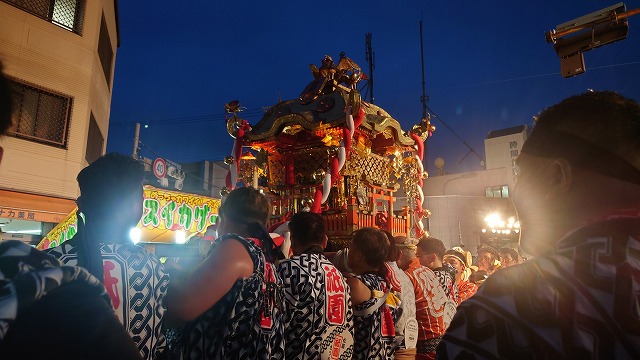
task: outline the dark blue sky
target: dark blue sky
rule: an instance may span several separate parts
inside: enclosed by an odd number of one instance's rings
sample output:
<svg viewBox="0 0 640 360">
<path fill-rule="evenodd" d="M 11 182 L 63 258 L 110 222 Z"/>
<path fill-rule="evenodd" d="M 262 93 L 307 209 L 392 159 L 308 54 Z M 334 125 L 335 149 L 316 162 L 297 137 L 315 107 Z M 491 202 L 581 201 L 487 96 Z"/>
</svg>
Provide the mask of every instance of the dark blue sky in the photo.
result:
<svg viewBox="0 0 640 360">
<path fill-rule="evenodd" d="M 546 43 L 544 33 L 559 24 L 614 4 L 614 1 L 435 1 L 384 1 L 378 0 L 342 2 L 258 1 L 197 1 L 182 5 L 164 0 L 152 2 L 119 1 L 120 45 L 117 55 L 107 150 L 131 154 L 135 121 L 150 127 L 141 129 L 142 155 L 153 158 L 158 155 L 177 162 L 219 160 L 231 153 L 232 139 L 225 130 L 223 103 L 238 98 L 246 109 L 245 117 L 252 125 L 259 121 L 263 108 L 275 104 L 280 95 L 283 100 L 296 98 L 312 77 L 308 65 L 318 64 L 325 53 L 338 60 L 341 50 L 368 72 L 365 56 L 365 34 L 371 31 L 376 61 L 374 102 L 389 112 L 407 130 L 421 119 L 421 79 L 419 21 L 423 21 L 426 91 L 430 99 L 428 106 L 477 152 L 484 156 L 483 140 L 489 131 L 532 122 L 532 117 L 540 110 L 568 96 L 591 89 L 615 91 L 640 101 L 640 14 L 629 18 L 630 27 L 628 39 L 584 53 L 587 73 L 568 79 L 560 77 L 559 60 L 551 44 Z M 480 160 L 474 155 L 466 156 L 468 148 L 437 119 L 431 118 L 437 130 L 428 143 L 429 166 L 433 173 L 433 158 L 440 156 L 446 159 L 445 169 L 450 173 L 480 169 Z M 640 7 L 640 0 L 625 1 L 628 10 Z"/>
</svg>

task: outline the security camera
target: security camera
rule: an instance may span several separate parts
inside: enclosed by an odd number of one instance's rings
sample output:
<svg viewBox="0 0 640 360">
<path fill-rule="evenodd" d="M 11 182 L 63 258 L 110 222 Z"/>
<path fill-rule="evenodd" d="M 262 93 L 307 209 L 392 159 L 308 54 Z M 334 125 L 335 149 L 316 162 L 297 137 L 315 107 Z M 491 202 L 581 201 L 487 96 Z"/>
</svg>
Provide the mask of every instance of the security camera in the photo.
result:
<svg viewBox="0 0 640 360">
<path fill-rule="evenodd" d="M 561 72 L 562 76 L 566 78 L 586 72 L 584 62 L 584 52 L 601 46 L 625 39 L 628 33 L 628 16 L 635 14 L 637 10 L 627 13 L 623 2 L 561 24 L 545 34 L 547 42 L 554 44 L 554 49 L 560 58 Z"/>
</svg>

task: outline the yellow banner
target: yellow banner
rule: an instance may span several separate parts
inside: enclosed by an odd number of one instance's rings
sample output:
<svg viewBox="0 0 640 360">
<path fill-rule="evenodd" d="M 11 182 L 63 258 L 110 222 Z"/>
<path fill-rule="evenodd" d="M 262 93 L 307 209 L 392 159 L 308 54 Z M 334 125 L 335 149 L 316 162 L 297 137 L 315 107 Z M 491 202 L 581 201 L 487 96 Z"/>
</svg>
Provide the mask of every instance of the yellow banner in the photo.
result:
<svg viewBox="0 0 640 360">
<path fill-rule="evenodd" d="M 175 241 L 175 236 L 170 235 L 177 231 L 184 231 L 187 239 L 197 234 L 203 234 L 209 226 L 215 224 L 221 200 L 202 196 L 161 189 L 146 185 L 144 189 L 143 214 L 138 226 L 142 231 L 141 242 L 170 242 Z M 77 207 L 61 222 L 48 233 L 37 246 L 38 250 L 57 246 L 73 237 L 77 231 Z"/>
</svg>

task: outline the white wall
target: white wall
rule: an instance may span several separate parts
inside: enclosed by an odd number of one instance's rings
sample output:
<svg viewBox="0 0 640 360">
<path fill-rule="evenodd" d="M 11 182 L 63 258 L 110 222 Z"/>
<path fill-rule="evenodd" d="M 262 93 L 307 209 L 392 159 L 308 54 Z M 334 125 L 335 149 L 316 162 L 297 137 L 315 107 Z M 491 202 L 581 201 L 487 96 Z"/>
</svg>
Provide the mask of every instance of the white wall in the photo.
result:
<svg viewBox="0 0 640 360">
<path fill-rule="evenodd" d="M 526 138 L 526 132 L 497 137 L 484 140 L 486 161 L 486 169 L 490 170 L 497 168 L 513 168 L 513 163 L 521 151 L 523 143 Z"/>
</svg>

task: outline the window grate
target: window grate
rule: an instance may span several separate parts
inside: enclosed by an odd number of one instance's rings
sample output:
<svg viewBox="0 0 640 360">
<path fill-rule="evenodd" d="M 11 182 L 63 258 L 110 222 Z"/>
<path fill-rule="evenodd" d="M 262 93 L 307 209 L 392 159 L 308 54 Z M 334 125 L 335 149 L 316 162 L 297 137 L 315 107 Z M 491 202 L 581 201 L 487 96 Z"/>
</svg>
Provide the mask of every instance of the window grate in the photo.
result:
<svg viewBox="0 0 640 360">
<path fill-rule="evenodd" d="M 90 120 L 85 158 L 89 165 L 102 156 L 102 154 L 104 143 L 104 138 L 102 135 L 98 125 L 92 113 L 91 112 Z"/>
<path fill-rule="evenodd" d="M 101 22 L 100 34 L 99 38 L 98 51 L 99 56 L 102 66 L 106 81 L 109 87 L 111 86 L 111 74 L 113 58 L 113 51 L 105 19 L 103 14 Z"/>
<path fill-rule="evenodd" d="M 84 17 L 84 0 L 0 0 L 15 6 L 54 24 L 77 34 L 81 34 Z"/>
<path fill-rule="evenodd" d="M 16 109 L 13 116 L 13 125 L 9 130 L 9 134 L 22 138 L 62 148 L 66 148 L 67 144 L 70 118 L 71 114 L 72 98 L 67 96 L 53 93 L 18 81 L 10 80 L 13 90 Z"/>
</svg>

